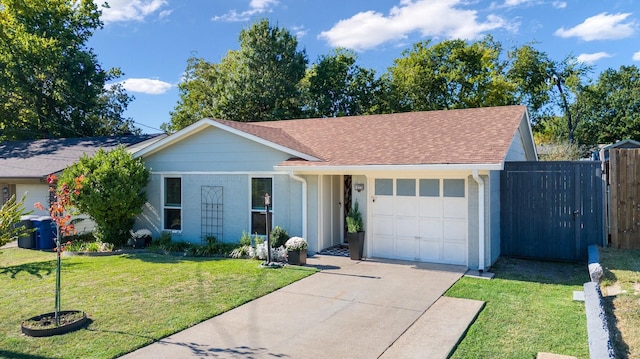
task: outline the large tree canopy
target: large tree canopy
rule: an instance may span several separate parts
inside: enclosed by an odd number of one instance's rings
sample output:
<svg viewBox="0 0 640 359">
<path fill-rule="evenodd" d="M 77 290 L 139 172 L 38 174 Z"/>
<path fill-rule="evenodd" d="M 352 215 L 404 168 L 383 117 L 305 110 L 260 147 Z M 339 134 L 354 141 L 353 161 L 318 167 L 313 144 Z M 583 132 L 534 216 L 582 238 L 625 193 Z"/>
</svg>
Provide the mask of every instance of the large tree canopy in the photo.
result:
<svg viewBox="0 0 640 359">
<path fill-rule="evenodd" d="M 0 140 L 63 137 L 76 137 L 123 134 L 135 131 L 132 121 L 123 118 L 123 112 L 131 99 L 119 85 L 105 90 L 105 83 L 118 77 L 120 73 L 118 69 L 108 71 L 101 68 L 96 55 L 86 44 L 95 30 L 101 28 L 100 11 L 92 0 L 0 0 Z"/>
<path fill-rule="evenodd" d="M 581 119 L 576 130 L 576 138 L 579 143 L 594 145 L 601 143 L 612 143 L 619 140 L 629 139 L 640 140 L 640 69 L 635 66 L 621 66 L 619 70 L 609 69 L 601 73 L 595 82 L 587 86 L 578 94 L 577 99 L 572 107 L 573 111 L 579 115 Z"/>
<path fill-rule="evenodd" d="M 514 103 L 514 85 L 505 79 L 504 70 L 506 63 L 499 58 L 502 50 L 500 43 L 487 36 L 481 41 L 470 43 L 463 40 L 448 40 L 432 45 L 430 41 L 416 43 L 411 49 L 404 52 L 402 57 L 395 60 L 394 65 L 389 68 L 392 96 L 396 103 L 392 105 L 398 111 L 436 110 L 505 105 Z"/>
<path fill-rule="evenodd" d="M 337 48 L 333 53 L 320 57 L 317 63 L 312 65 L 301 85 L 305 100 L 305 111 L 309 117 L 330 117 L 359 115 L 372 112 L 377 101 L 376 97 L 379 95 L 380 85 L 376 78 L 374 70 L 364 68 L 356 65 L 357 55 L 352 51 Z"/>
<path fill-rule="evenodd" d="M 219 64 L 211 63 L 199 58 L 189 58 L 185 79 L 179 86 L 180 100 L 171 115 L 171 123 L 162 125 L 164 130 L 176 131 L 204 117 L 208 116 L 243 122 L 258 121 L 266 121 L 302 117 L 302 103 L 298 84 L 305 74 L 307 63 L 306 51 L 297 49 L 297 39 L 285 29 L 271 25 L 266 19 L 253 24 L 250 28 L 242 30 L 239 37 L 240 49 L 229 51 Z"/>
</svg>

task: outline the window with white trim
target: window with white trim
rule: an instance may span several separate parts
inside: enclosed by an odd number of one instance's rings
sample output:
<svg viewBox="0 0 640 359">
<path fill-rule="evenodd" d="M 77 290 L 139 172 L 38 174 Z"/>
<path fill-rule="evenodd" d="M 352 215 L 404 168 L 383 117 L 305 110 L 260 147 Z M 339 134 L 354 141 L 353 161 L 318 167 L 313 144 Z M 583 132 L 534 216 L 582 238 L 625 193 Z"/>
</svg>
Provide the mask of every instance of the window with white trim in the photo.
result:
<svg viewBox="0 0 640 359">
<path fill-rule="evenodd" d="M 273 182 L 272 178 L 255 177 L 251 179 L 251 234 L 266 235 L 266 216 L 264 198 L 267 192 L 271 198 L 269 212 L 272 218 L 274 200 L 273 195 L 273 187 L 272 189 Z"/>
<path fill-rule="evenodd" d="M 181 226 L 182 221 L 181 218 L 182 211 L 181 188 L 181 177 L 165 177 L 164 180 L 163 213 L 163 221 L 164 219 L 163 228 L 166 230 L 173 230 L 178 231 L 182 229 Z"/>
</svg>

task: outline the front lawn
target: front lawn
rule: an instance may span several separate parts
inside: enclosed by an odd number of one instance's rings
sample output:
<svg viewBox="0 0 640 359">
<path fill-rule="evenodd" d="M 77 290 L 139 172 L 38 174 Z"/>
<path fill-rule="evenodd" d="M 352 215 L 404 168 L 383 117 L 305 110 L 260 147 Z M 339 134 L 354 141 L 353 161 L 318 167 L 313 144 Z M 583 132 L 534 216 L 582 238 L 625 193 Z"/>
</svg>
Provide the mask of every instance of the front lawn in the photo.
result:
<svg viewBox="0 0 640 359">
<path fill-rule="evenodd" d="M 498 261 L 492 270 L 497 275 L 491 280 L 462 277 L 445 295 L 486 301 L 486 305 L 470 328 L 451 358 L 535 358 L 538 352 L 547 352 L 585 358 L 589 358 L 584 302 L 573 302 L 573 291 L 581 291 L 585 282 L 589 280 L 586 264 L 555 263 L 512 259 L 505 258 Z"/>
<path fill-rule="evenodd" d="M 0 357 L 35 358 L 112 358 L 136 349 L 252 300 L 314 273 L 311 269 L 301 268 L 261 269 L 257 260 L 192 258 L 168 256 L 150 253 L 97 257 L 76 256 L 63 259 L 61 310 L 84 310 L 91 320 L 87 328 L 70 334 L 45 338 L 31 338 L 22 334 L 20 328 L 21 321 L 33 316 L 53 311 L 55 283 L 55 254 L 16 248 L 0 250 L 0 319 Z"/>
</svg>

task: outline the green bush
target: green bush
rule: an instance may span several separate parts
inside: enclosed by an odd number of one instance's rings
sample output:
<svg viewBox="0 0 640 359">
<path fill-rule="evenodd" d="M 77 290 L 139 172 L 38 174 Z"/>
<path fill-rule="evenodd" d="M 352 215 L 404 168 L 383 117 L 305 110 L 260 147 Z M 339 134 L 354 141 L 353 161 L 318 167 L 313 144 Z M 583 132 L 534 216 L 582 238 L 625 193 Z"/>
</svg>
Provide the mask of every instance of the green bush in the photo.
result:
<svg viewBox="0 0 640 359">
<path fill-rule="evenodd" d="M 249 233 L 245 231 L 243 231 L 241 237 L 239 241 L 239 244 L 242 246 L 251 246 L 252 242 L 252 241 L 251 237 Z"/>
<path fill-rule="evenodd" d="M 0 208 L 0 246 L 1 246 L 21 236 L 27 235 L 34 230 L 32 229 L 28 229 L 23 226 L 15 226 L 19 223 L 21 215 L 25 215 L 33 212 L 34 211 L 25 212 L 24 201 L 26 197 L 26 192 L 20 201 L 16 201 L 15 194 Z"/>
<path fill-rule="evenodd" d="M 284 245 L 286 242 L 290 237 L 285 229 L 279 226 L 276 226 L 270 233 L 270 243 L 273 248 L 278 248 Z"/>
<path fill-rule="evenodd" d="M 122 145 L 114 150 L 107 152 L 101 149 L 91 157 L 85 155 L 77 162 L 65 170 L 59 180 L 58 186 L 67 185 L 71 191 L 71 201 L 79 212 L 89 215 L 97 225 L 96 236 L 101 241 L 113 244 L 120 247 L 127 243 L 136 216 L 142 212 L 142 208 L 146 201 L 146 195 L 145 190 L 150 174 L 141 159 L 135 159 Z M 76 190 L 76 181 L 81 178 L 82 188 Z"/>
<path fill-rule="evenodd" d="M 362 216 L 359 210 L 359 205 L 357 201 L 355 201 L 352 207 L 348 213 L 346 218 L 347 226 L 347 232 L 351 233 L 355 233 L 361 231 L 363 227 L 363 223 Z"/>
</svg>

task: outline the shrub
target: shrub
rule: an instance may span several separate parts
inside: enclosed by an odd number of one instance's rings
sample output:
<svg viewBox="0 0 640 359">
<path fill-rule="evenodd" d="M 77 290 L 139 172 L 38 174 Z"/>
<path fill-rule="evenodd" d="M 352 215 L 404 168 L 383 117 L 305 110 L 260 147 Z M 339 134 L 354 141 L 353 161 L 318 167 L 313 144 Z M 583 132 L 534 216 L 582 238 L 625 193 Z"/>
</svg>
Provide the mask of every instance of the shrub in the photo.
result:
<svg viewBox="0 0 640 359">
<path fill-rule="evenodd" d="M 15 226 L 19 223 L 21 215 L 32 213 L 32 211 L 25 213 L 24 202 L 26 196 L 26 192 L 20 201 L 16 201 L 15 194 L 0 208 L 0 246 L 21 236 L 26 235 L 34 229 L 26 229 L 25 226 Z"/>
<path fill-rule="evenodd" d="M 241 246 L 251 246 L 252 242 L 252 241 L 251 237 L 249 233 L 245 231 L 243 231 L 240 239 L 239 242 Z"/>
<path fill-rule="evenodd" d="M 247 258 L 250 256 L 250 252 L 252 248 L 250 245 L 243 245 L 241 246 L 236 248 L 232 250 L 229 256 L 232 258 L 237 258 L 235 259 L 243 258 Z"/>
<path fill-rule="evenodd" d="M 270 233 L 270 239 L 271 245 L 273 248 L 277 248 L 283 246 L 284 246 L 285 242 L 290 238 L 286 230 L 279 226 L 276 226 Z"/>
<path fill-rule="evenodd" d="M 351 233 L 355 233 L 361 231 L 363 227 L 362 215 L 359 211 L 359 206 L 357 201 L 355 201 L 346 218 L 347 226 L 347 232 Z"/>
<path fill-rule="evenodd" d="M 102 242 L 112 243 L 117 246 L 122 246 L 127 242 L 135 217 L 142 212 L 143 205 L 146 201 L 145 189 L 150 173 L 145 167 L 141 159 L 135 159 L 122 145 L 116 149 L 108 152 L 101 149 L 91 157 L 85 155 L 77 162 L 65 170 L 58 183 L 58 187 L 66 185 L 70 190 L 71 201 L 80 212 L 89 215 L 95 222 L 97 226 L 96 235 Z M 76 180 L 81 178 L 81 188 L 77 188 Z"/>
</svg>

